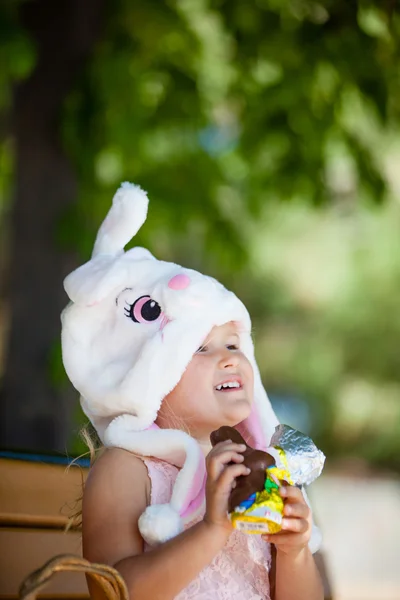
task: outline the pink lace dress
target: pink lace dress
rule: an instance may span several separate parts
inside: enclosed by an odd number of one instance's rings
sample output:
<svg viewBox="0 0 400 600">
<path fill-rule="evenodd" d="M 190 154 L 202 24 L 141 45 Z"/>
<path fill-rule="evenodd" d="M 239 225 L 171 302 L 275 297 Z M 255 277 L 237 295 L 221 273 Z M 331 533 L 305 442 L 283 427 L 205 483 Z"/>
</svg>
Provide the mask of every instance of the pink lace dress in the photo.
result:
<svg viewBox="0 0 400 600">
<path fill-rule="evenodd" d="M 213 560 L 210 565 L 203 569 L 191 583 L 175 597 L 175 600 L 270 600 L 268 572 L 271 560 L 270 545 L 256 535 L 247 535 L 238 531 L 234 530 L 225 546 Z M 154 459 L 145 460 L 151 482 L 151 504 L 167 503 L 170 499 L 174 482 L 178 473 L 177 468 L 163 461 Z M 149 550 L 149 546 L 145 546 L 145 551 Z M 195 524 L 195 521 L 188 526 Z"/>
</svg>

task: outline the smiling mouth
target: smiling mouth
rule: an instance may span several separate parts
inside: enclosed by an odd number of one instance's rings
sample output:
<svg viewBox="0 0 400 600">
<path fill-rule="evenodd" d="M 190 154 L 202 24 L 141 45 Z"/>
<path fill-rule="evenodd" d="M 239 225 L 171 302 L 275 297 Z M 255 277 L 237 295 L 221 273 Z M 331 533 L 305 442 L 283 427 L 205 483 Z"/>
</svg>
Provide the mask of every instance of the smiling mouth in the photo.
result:
<svg viewBox="0 0 400 600">
<path fill-rule="evenodd" d="M 237 391 L 243 389 L 243 385 L 241 381 L 240 381 L 234 380 L 236 381 L 228 381 L 220 384 L 215 387 L 216 392 L 217 391 L 226 392 L 232 392 Z"/>
</svg>

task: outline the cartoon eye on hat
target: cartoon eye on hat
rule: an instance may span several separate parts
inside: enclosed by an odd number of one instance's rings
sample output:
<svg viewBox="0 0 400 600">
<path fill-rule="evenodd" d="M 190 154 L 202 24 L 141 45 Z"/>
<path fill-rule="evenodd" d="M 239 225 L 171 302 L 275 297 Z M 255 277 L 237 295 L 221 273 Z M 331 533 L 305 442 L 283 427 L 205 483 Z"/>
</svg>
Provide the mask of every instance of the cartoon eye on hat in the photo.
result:
<svg viewBox="0 0 400 600">
<path fill-rule="evenodd" d="M 124 313 L 129 318 L 136 323 L 149 323 L 157 321 L 163 314 L 161 308 L 157 302 L 148 295 L 145 295 L 140 297 L 132 303 L 125 301 Z"/>
</svg>

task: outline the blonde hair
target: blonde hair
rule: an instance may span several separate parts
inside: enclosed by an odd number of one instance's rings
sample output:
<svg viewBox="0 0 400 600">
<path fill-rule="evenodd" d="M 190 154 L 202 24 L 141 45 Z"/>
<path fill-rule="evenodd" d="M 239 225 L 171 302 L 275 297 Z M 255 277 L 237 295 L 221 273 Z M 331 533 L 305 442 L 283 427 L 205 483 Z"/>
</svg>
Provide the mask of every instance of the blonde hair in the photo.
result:
<svg viewBox="0 0 400 600">
<path fill-rule="evenodd" d="M 80 430 L 79 435 L 87 447 L 88 451 L 75 458 L 68 466 L 67 471 L 73 466 L 78 466 L 77 463 L 80 459 L 89 455 L 90 463 L 90 468 L 101 455 L 105 449 L 92 425 L 88 423 Z M 82 503 L 85 483 L 82 468 L 81 470 L 81 493 L 72 506 L 67 506 L 69 513 L 67 516 L 68 520 L 65 529 L 65 531 L 80 529 L 82 525 Z"/>
<path fill-rule="evenodd" d="M 168 396 L 162 401 L 167 410 L 168 428 L 180 430 L 190 435 L 190 432 L 187 421 L 177 415 L 173 410 L 168 400 Z M 159 417 L 159 422 L 162 423 L 164 419 Z"/>
</svg>

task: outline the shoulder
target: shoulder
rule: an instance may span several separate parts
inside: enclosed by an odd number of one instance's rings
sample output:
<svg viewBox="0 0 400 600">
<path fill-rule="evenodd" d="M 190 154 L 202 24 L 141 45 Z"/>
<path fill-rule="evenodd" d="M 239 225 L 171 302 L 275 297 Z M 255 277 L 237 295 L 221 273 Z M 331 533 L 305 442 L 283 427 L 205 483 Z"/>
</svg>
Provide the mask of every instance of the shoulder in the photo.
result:
<svg viewBox="0 0 400 600">
<path fill-rule="evenodd" d="M 116 448 L 111 448 L 105 450 L 91 468 L 85 484 L 82 507 L 82 526 L 84 553 L 85 557 L 95 562 L 104 562 L 108 564 L 113 564 L 126 556 L 136 554 L 142 550 L 142 543 L 137 526 L 138 519 L 149 503 L 150 493 L 150 482 L 146 466 L 142 459 L 124 450 Z"/>
<path fill-rule="evenodd" d="M 149 479 L 146 466 L 143 460 L 138 456 L 120 448 L 106 448 L 98 459 L 94 463 L 90 469 L 86 484 L 95 485 L 107 480 L 109 483 L 118 482 L 121 478 L 126 485 L 133 478 L 136 484 L 140 481 L 149 485 Z"/>
<path fill-rule="evenodd" d="M 90 469 L 85 486 L 84 497 L 94 493 L 97 495 L 102 492 L 112 491 L 113 494 L 118 493 L 122 488 L 125 492 L 131 488 L 137 491 L 141 489 L 147 502 L 150 497 L 150 481 L 145 463 L 141 458 L 125 450 L 118 448 L 106 448 L 101 455 L 94 463 Z"/>
</svg>

